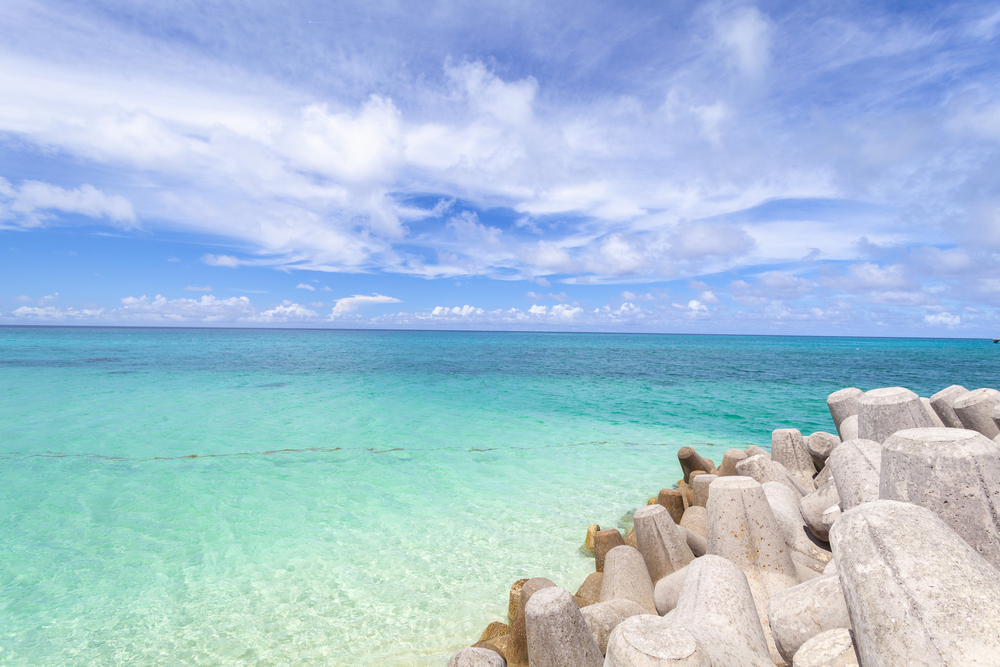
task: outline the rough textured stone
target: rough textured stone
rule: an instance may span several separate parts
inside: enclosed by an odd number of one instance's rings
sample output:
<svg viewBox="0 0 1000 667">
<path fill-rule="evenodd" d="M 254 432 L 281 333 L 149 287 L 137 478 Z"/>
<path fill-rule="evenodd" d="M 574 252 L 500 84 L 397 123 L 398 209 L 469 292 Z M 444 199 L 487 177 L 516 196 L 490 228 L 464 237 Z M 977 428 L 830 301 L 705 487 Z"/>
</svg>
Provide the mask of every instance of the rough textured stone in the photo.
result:
<svg viewBox="0 0 1000 667">
<path fill-rule="evenodd" d="M 833 505 L 827 508 L 822 514 L 821 520 L 826 529 L 826 534 L 828 535 L 830 529 L 842 513 L 840 506 L 838 505 Z"/>
<path fill-rule="evenodd" d="M 707 538 L 707 511 L 706 507 L 696 506 L 691 506 L 685 510 L 680 526 L 689 530 L 699 535 L 704 538 Z"/>
<path fill-rule="evenodd" d="M 793 662 L 794 667 L 859 667 L 859 663 L 853 640 L 853 634 L 848 628 L 837 628 L 816 635 L 803 644 L 795 654 Z"/>
<path fill-rule="evenodd" d="M 606 652 L 608 640 L 612 631 L 622 622 L 628 618 L 638 615 L 647 614 L 649 612 L 636 603 L 625 599 L 615 599 L 589 606 L 581 610 L 581 614 L 587 626 L 591 632 L 602 654 Z"/>
<path fill-rule="evenodd" d="M 828 541 L 828 528 L 823 522 L 823 512 L 832 505 L 839 503 L 840 499 L 835 482 L 831 481 L 821 488 L 802 498 L 800 505 L 802 517 L 813 534 L 822 541 Z"/>
<path fill-rule="evenodd" d="M 693 490 L 690 485 L 682 479 L 678 481 L 678 490 L 681 494 L 683 501 L 683 508 L 685 509 L 691 505 L 693 500 Z M 692 473 L 697 472 L 701 472 L 699 471 L 692 471 Z"/>
<path fill-rule="evenodd" d="M 634 526 L 627 532 L 624 538 L 625 544 L 634 548 L 638 548 L 638 544 Z"/>
<path fill-rule="evenodd" d="M 448 663 L 448 667 L 505 667 L 506 663 L 502 655 L 494 650 L 490 650 L 486 648 L 473 647 L 463 649 L 452 656 Z"/>
<path fill-rule="evenodd" d="M 808 534 L 801 514 L 800 497 L 786 486 L 775 482 L 769 482 L 762 485 L 763 490 L 784 538 L 785 542 L 793 552 L 801 554 L 817 564 L 820 570 L 831 561 L 833 555 L 829 550 L 818 544 Z M 816 565 L 807 561 L 801 561 L 814 569 Z"/>
<path fill-rule="evenodd" d="M 945 425 L 930 403 L 930 399 L 924 397 L 920 397 L 920 400 L 929 416 L 934 427 L 945 427 Z"/>
<path fill-rule="evenodd" d="M 772 656 L 779 665 L 782 660 L 772 642 L 767 622 L 767 603 L 776 592 L 799 584 L 798 575 L 782 532 L 760 484 L 750 478 L 738 476 L 719 478 L 713 485 L 709 500 L 708 553 L 726 558 L 742 570 L 748 581 Z"/>
<path fill-rule="evenodd" d="M 776 429 L 772 433 L 771 456 L 772 460 L 783 465 L 802 487 L 809 492 L 815 490 L 813 478 L 817 470 L 799 429 Z"/>
<path fill-rule="evenodd" d="M 575 597 L 582 601 L 587 605 L 593 604 L 598 602 L 600 598 L 600 594 L 603 578 L 603 573 L 597 572 L 593 572 L 587 576 L 575 595 Z"/>
<path fill-rule="evenodd" d="M 595 535 L 595 568 L 597 572 L 603 572 L 605 564 L 606 555 L 611 549 L 626 544 L 621 534 L 617 529 L 606 529 L 597 532 Z"/>
<path fill-rule="evenodd" d="M 889 387 L 870 390 L 859 398 L 859 438 L 873 440 L 881 443 L 896 431 L 912 428 L 931 427 L 932 422 L 917 394 L 903 387 Z"/>
<path fill-rule="evenodd" d="M 879 486 L 881 467 L 882 445 L 876 441 L 855 439 L 843 443 L 833 452 L 828 460 L 838 492 L 842 509 L 846 511 L 862 503 L 877 500 L 879 496 Z"/>
<path fill-rule="evenodd" d="M 768 606 L 768 617 L 775 644 L 784 659 L 789 662 L 804 643 L 810 638 L 827 630 L 838 628 L 850 628 L 850 619 L 838 576 L 826 576 L 817 578 L 779 592 L 773 596 Z"/>
<path fill-rule="evenodd" d="M 661 489 L 658 495 L 657 503 L 665 507 L 670 514 L 675 523 L 679 524 L 683 515 L 685 510 L 685 506 L 682 494 L 679 490 L 671 489 Z"/>
<path fill-rule="evenodd" d="M 662 616 L 674 609 L 687 573 L 687 567 L 683 567 L 657 581 L 654 587 L 654 601 L 658 614 Z"/>
<path fill-rule="evenodd" d="M 695 637 L 712 664 L 718 666 L 729 665 L 773 667 L 772 661 L 764 631 L 760 623 L 754 599 L 745 575 L 736 565 L 721 557 L 708 555 L 688 565 L 686 578 L 669 622 L 688 631 Z"/>
<path fill-rule="evenodd" d="M 529 580 L 527 579 L 519 579 L 512 585 L 509 596 L 508 611 L 508 619 L 512 624 L 518 611 L 522 586 Z"/>
<path fill-rule="evenodd" d="M 992 418 L 993 411 L 1000 403 L 1000 391 L 989 388 L 981 388 L 966 393 L 956 398 L 952 407 L 966 429 L 977 431 L 991 440 L 1000 434 L 1000 429 Z"/>
<path fill-rule="evenodd" d="M 742 450 L 736 449 L 730 449 L 724 453 L 722 462 L 716 472 L 717 476 L 736 476 L 736 464 L 747 457 L 747 453 Z"/>
<path fill-rule="evenodd" d="M 839 436 L 825 432 L 819 431 L 811 434 L 806 440 L 806 448 L 814 463 L 816 470 L 822 470 L 829 455 L 841 442 Z"/>
<path fill-rule="evenodd" d="M 691 530 L 681 527 L 685 531 L 686 541 L 688 546 L 696 558 L 703 556 L 707 553 L 707 538 Z"/>
<path fill-rule="evenodd" d="M 490 623 L 480 636 L 479 641 L 482 642 L 497 637 L 511 633 L 511 627 L 507 624 L 496 621 Z"/>
<path fill-rule="evenodd" d="M 814 479 L 815 488 L 819 488 L 832 479 L 832 471 L 828 465 L 824 465 L 821 471 L 817 475 Z"/>
<path fill-rule="evenodd" d="M 692 506 L 697 506 L 706 507 L 708 498 L 709 486 L 719 476 L 712 474 L 704 474 L 695 478 L 692 484 L 693 490 L 693 499 Z"/>
<path fill-rule="evenodd" d="M 837 573 L 836 560 L 831 560 L 824 569 L 823 573 L 824 575 L 835 574 Z"/>
<path fill-rule="evenodd" d="M 743 450 L 747 455 L 748 458 L 754 456 L 763 455 L 770 459 L 772 455 L 768 451 L 756 445 L 750 445 Z"/>
<path fill-rule="evenodd" d="M 525 608 L 528 652 L 528 661 L 531 667 L 564 667 L 568 665 L 583 667 L 600 667 L 603 663 L 603 656 L 580 611 L 569 592 L 557 587 L 547 587 L 532 595 Z"/>
<path fill-rule="evenodd" d="M 846 439 L 840 429 L 843 421 L 849 417 L 858 415 L 859 409 L 858 401 L 864 392 L 857 388 L 850 387 L 831 393 L 827 399 L 827 404 L 835 426 L 842 439 Z"/>
<path fill-rule="evenodd" d="M 711 667 L 712 663 L 702 650 L 697 641 L 691 633 L 674 626 L 670 620 L 650 615 L 630 617 L 618 625 L 609 639 L 604 667 Z"/>
<path fill-rule="evenodd" d="M 812 579 L 822 576 L 826 563 L 819 561 L 797 551 L 791 550 L 791 556 L 796 569 L 799 582 L 803 583 Z"/>
<path fill-rule="evenodd" d="M 638 550 L 646 564 L 650 578 L 654 582 L 691 562 L 695 558 L 687 543 L 687 538 L 684 530 L 675 524 L 666 509 L 658 504 L 637 509 L 633 517 Z"/>
<path fill-rule="evenodd" d="M 838 431 L 840 434 L 843 442 L 860 438 L 859 437 L 859 415 L 853 415 L 846 418 L 842 423 Z"/>
<path fill-rule="evenodd" d="M 908 502 L 927 508 L 936 514 L 982 556 L 1000 569 L 1000 447 L 977 431 L 943 428 L 902 430 L 889 438 L 883 446 L 880 491 L 880 499 Z"/>
<path fill-rule="evenodd" d="M 762 455 L 754 455 L 737 464 L 737 470 L 740 476 L 750 477 L 761 484 L 768 482 L 776 482 L 784 484 L 801 496 L 807 495 L 807 491 L 799 484 L 781 464 Z"/>
<path fill-rule="evenodd" d="M 589 524 L 587 530 L 584 545 L 583 544 L 584 551 L 590 554 L 594 553 L 596 533 L 602 530 L 598 524 Z"/>
<path fill-rule="evenodd" d="M 684 474 L 683 480 L 689 483 L 690 473 L 695 470 L 701 470 L 707 473 L 714 473 L 716 468 L 712 461 L 700 456 L 693 448 L 686 446 L 677 451 L 677 456 Z"/>
<path fill-rule="evenodd" d="M 505 652 L 508 662 L 516 664 L 527 664 L 528 654 L 525 618 L 525 606 L 533 594 L 542 589 L 556 586 L 553 582 L 545 578 L 533 578 L 525 581 L 521 587 L 518 603 L 518 608 L 511 626 L 510 638 L 507 651 Z"/>
<path fill-rule="evenodd" d="M 943 666 L 996 665 L 1000 654 L 1000 578 L 996 569 L 947 526 L 937 515 L 923 507 L 895 501 L 880 500 L 860 505 L 842 515 L 830 534 L 861 664 L 867 667 L 886 665 Z"/>
<path fill-rule="evenodd" d="M 635 548 L 624 545 L 613 549 L 607 554 L 600 598 L 601 602 L 616 599 L 627 599 L 637 603 L 651 614 L 655 614 L 656 610 L 653 598 L 653 584 L 642 556 Z"/>
<path fill-rule="evenodd" d="M 953 408 L 953 404 L 956 399 L 968 392 L 965 387 L 958 385 L 952 385 L 930 396 L 930 404 L 946 427 L 955 428 L 964 428 L 964 426 Z"/>
<path fill-rule="evenodd" d="M 995 424 L 1000 428 L 1000 405 L 996 405 L 994 409 L 991 417 Z M 995 436 L 994 441 L 997 440 Z"/>
</svg>

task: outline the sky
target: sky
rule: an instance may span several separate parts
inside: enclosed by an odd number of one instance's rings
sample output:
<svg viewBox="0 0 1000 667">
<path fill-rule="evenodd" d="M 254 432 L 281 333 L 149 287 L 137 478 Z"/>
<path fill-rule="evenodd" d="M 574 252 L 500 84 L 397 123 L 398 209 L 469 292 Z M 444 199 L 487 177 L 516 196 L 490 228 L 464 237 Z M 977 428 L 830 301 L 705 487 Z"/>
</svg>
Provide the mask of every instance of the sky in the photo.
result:
<svg viewBox="0 0 1000 667">
<path fill-rule="evenodd" d="M 0 4 L 0 324 L 382 328 L 967 337 L 1000 337 L 1000 2 L 697 2 L 481 1 L 332 2 L 7 0 Z"/>
</svg>

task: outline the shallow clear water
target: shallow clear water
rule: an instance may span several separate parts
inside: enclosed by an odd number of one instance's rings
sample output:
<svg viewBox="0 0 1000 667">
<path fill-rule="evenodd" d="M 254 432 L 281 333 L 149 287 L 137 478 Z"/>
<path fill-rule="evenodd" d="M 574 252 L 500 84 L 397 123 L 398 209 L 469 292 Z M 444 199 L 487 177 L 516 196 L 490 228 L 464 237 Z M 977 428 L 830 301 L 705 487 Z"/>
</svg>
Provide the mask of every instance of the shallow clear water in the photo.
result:
<svg viewBox="0 0 1000 667">
<path fill-rule="evenodd" d="M 474 641 L 491 620 L 505 620 L 508 586 L 520 577 L 545 576 L 574 591 L 594 565 L 578 551 L 588 523 L 623 525 L 625 515 L 681 476 L 674 452 L 689 443 L 718 462 L 727 447 L 769 444 L 771 429 L 833 430 L 824 397 L 843 386 L 906 386 L 926 396 L 950 384 L 997 387 L 999 347 L 987 341 L 943 340 L 474 333 L 0 328 L 0 664 L 7 665 L 287 665 L 444 665 L 452 652 Z"/>
</svg>

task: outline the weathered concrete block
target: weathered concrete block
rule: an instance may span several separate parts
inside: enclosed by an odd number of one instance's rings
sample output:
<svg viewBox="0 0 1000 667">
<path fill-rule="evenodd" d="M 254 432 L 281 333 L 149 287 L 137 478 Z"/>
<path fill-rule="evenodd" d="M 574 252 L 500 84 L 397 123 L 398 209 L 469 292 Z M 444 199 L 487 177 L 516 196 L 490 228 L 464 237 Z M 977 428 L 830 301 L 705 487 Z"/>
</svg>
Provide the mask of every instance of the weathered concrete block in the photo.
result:
<svg viewBox="0 0 1000 667">
<path fill-rule="evenodd" d="M 691 530 L 681 527 L 685 532 L 686 539 L 688 546 L 696 558 L 699 558 L 707 553 L 707 538 Z"/>
<path fill-rule="evenodd" d="M 707 508 L 699 506 L 691 506 L 685 510 L 680 526 L 697 534 L 703 538 L 707 538 Z"/>
<path fill-rule="evenodd" d="M 859 398 L 859 438 L 882 442 L 896 431 L 912 428 L 932 427 L 932 422 L 917 394 L 903 387 L 890 387 L 870 390 Z"/>
<path fill-rule="evenodd" d="M 822 576 L 825 565 L 826 564 L 809 557 L 795 550 L 791 550 L 790 552 L 799 583 L 803 583 Z"/>
<path fill-rule="evenodd" d="M 823 525 L 825 526 L 827 535 L 828 535 L 830 529 L 842 513 L 842 511 L 838 503 L 827 508 L 822 514 L 821 520 Z"/>
<path fill-rule="evenodd" d="M 479 639 L 480 642 L 486 641 L 504 635 L 509 635 L 511 631 L 511 627 L 507 624 L 495 621 L 490 623 L 480 636 Z"/>
<path fill-rule="evenodd" d="M 908 502 L 927 508 L 936 514 L 982 556 L 1000 569 L 1000 447 L 979 432 L 964 429 L 930 428 L 900 431 L 889 438 L 882 447 L 880 499 Z"/>
<path fill-rule="evenodd" d="M 657 504 L 637 509 L 633 517 L 638 550 L 646 564 L 650 578 L 654 582 L 691 562 L 695 558 L 687 543 L 687 537 L 683 530 L 674 523 L 666 509 Z"/>
<path fill-rule="evenodd" d="M 800 505 L 802 516 L 813 535 L 823 541 L 828 541 L 828 528 L 823 522 L 823 512 L 832 505 L 838 504 L 840 500 L 836 485 L 832 480 L 821 488 L 802 498 Z"/>
<path fill-rule="evenodd" d="M 831 532 L 831 540 L 861 662 L 865 667 L 907 665 L 925 666 L 963 665 L 996 665 L 1000 654 L 1000 578 L 996 569 L 931 511 L 916 505 L 887 500 L 880 500 L 858 506 L 842 515 Z"/>
<path fill-rule="evenodd" d="M 602 602 L 614 599 L 628 599 L 640 605 L 651 614 L 656 614 L 656 609 L 653 597 L 653 583 L 642 555 L 634 548 L 623 545 L 610 550 L 606 558 L 600 598 Z"/>
<path fill-rule="evenodd" d="M 683 478 L 685 482 L 689 482 L 690 474 L 692 471 L 701 470 L 707 473 L 714 473 L 716 468 L 712 461 L 701 456 L 692 448 L 687 446 L 680 449 L 677 454 L 683 473 Z"/>
<path fill-rule="evenodd" d="M 853 415 L 848 417 L 842 422 L 839 430 L 838 431 L 841 436 L 842 442 L 859 438 L 859 415 Z"/>
<path fill-rule="evenodd" d="M 742 450 L 736 449 L 730 449 L 724 453 L 722 462 L 716 473 L 719 476 L 736 476 L 736 464 L 747 457 L 747 453 Z"/>
<path fill-rule="evenodd" d="M 809 492 L 814 491 L 813 477 L 817 471 L 802 435 L 798 429 L 776 429 L 772 433 L 771 456 L 772 460 L 784 466 L 800 485 Z"/>
<path fill-rule="evenodd" d="M 740 476 L 749 477 L 761 484 L 768 482 L 778 482 L 784 484 L 801 496 L 807 495 L 807 491 L 788 471 L 782 464 L 762 455 L 754 455 L 737 464 L 737 470 Z"/>
<path fill-rule="evenodd" d="M 599 602 L 603 576 L 603 572 L 594 572 L 589 574 L 581 585 L 574 597 L 583 602 L 585 606 Z"/>
<path fill-rule="evenodd" d="M 817 475 L 814 479 L 815 488 L 819 488 L 832 479 L 832 471 L 828 465 L 824 465 L 821 471 Z"/>
<path fill-rule="evenodd" d="M 726 558 L 742 570 L 748 581 L 772 656 L 778 663 L 781 659 L 771 640 L 767 622 L 767 603 L 774 594 L 799 583 L 798 574 L 781 530 L 760 484 L 748 477 L 737 476 L 720 478 L 712 485 L 709 501 L 708 553 Z"/>
<path fill-rule="evenodd" d="M 834 628 L 850 628 L 850 619 L 838 576 L 826 576 L 817 578 L 779 592 L 774 595 L 768 605 L 768 617 L 776 647 L 784 659 L 791 663 L 794 655 L 807 640 L 820 633 Z"/>
<path fill-rule="evenodd" d="M 685 510 L 685 503 L 681 491 L 673 489 L 661 489 L 656 502 L 667 509 L 675 523 L 679 524 Z"/>
<path fill-rule="evenodd" d="M 470 647 L 461 650 L 452 656 L 448 663 L 448 667 L 506 667 L 506 660 L 496 651 L 484 648 Z"/>
<path fill-rule="evenodd" d="M 934 427 L 945 427 L 945 425 L 930 403 L 930 399 L 924 397 L 920 397 L 920 400 L 929 416 Z"/>
<path fill-rule="evenodd" d="M 843 443 L 833 452 L 828 460 L 838 492 L 842 509 L 846 511 L 862 503 L 877 500 L 879 496 L 879 485 L 881 470 L 882 445 L 876 441 L 855 439 Z"/>
<path fill-rule="evenodd" d="M 994 422 L 1000 430 L 1000 405 L 995 406 L 991 417 Z M 996 440 L 996 437 L 993 439 Z"/>
<path fill-rule="evenodd" d="M 630 617 L 617 626 L 609 639 L 604 667 L 711 667 L 711 661 L 703 652 L 697 641 L 691 633 L 675 626 L 670 620 L 655 616 L 646 615 Z"/>
<path fill-rule="evenodd" d="M 832 560 L 833 556 L 829 550 L 817 544 L 807 532 L 801 512 L 800 496 L 783 484 L 772 482 L 762 484 L 762 489 L 782 533 L 785 542 L 793 552 L 802 554 L 810 560 L 801 562 L 820 571 Z"/>
<path fill-rule="evenodd" d="M 794 667 L 859 667 L 859 662 L 853 640 L 853 634 L 848 628 L 837 628 L 816 635 L 803 644 L 794 656 L 793 663 Z"/>
<path fill-rule="evenodd" d="M 662 616 L 674 609 L 685 579 L 687 574 L 687 567 L 683 567 L 657 581 L 654 587 L 654 601 L 658 614 Z"/>
<path fill-rule="evenodd" d="M 734 564 L 721 557 L 707 555 L 688 566 L 686 577 L 675 608 L 672 613 L 671 622 L 691 633 L 715 666 L 731 665 L 773 667 L 772 658 L 750 586 L 744 572 Z"/>
<path fill-rule="evenodd" d="M 645 609 L 631 600 L 621 599 L 605 601 L 581 609 L 581 614 L 587 626 L 591 632 L 602 654 L 606 653 L 607 643 L 611 633 L 621 622 L 631 617 L 648 613 Z"/>
<path fill-rule="evenodd" d="M 754 456 L 763 455 L 769 459 L 771 458 L 771 454 L 766 450 L 756 445 L 750 445 L 743 450 L 747 455 L 748 458 Z"/>
<path fill-rule="evenodd" d="M 695 477 L 692 484 L 693 490 L 693 501 L 692 506 L 698 506 L 705 507 L 707 504 L 709 485 L 719 476 L 712 474 L 704 474 Z"/>
<path fill-rule="evenodd" d="M 522 585 L 528 581 L 528 579 L 518 579 L 512 586 L 509 594 L 508 609 L 508 619 L 512 624 L 518 611 Z"/>
<path fill-rule="evenodd" d="M 811 434 L 806 440 L 806 448 L 817 470 L 822 470 L 829 455 L 833 450 L 837 446 L 842 442 L 839 436 L 825 432 L 819 431 Z"/>
<path fill-rule="evenodd" d="M 977 431 L 991 440 L 1000 434 L 1000 429 L 992 418 L 993 411 L 1000 403 L 1000 391 L 989 388 L 980 388 L 959 396 L 954 402 L 952 407 L 966 429 Z"/>
<path fill-rule="evenodd" d="M 583 667 L 600 667 L 603 663 L 603 656 L 594 637 L 583 618 L 582 614 L 569 592 L 557 587 L 547 587 L 532 595 L 525 608 L 528 652 L 528 661 L 531 667 L 564 667 L 568 665 L 579 665 Z"/>
<path fill-rule="evenodd" d="M 857 388 L 850 387 L 831 393 L 827 399 L 827 404 L 835 426 L 840 434 L 842 439 L 846 439 L 840 431 L 842 422 L 848 417 L 858 415 L 859 409 L 858 401 L 864 392 Z"/>
<path fill-rule="evenodd" d="M 518 664 L 523 664 L 527 662 L 528 656 L 525 610 L 526 604 L 535 593 L 545 588 L 554 587 L 554 583 L 546 578 L 532 578 L 524 582 L 520 589 L 518 601 L 518 608 L 511 625 L 511 630 L 507 656 L 508 661 Z"/>
<path fill-rule="evenodd" d="M 597 572 L 603 572 L 605 564 L 606 555 L 611 549 L 625 544 L 624 538 L 617 529 L 606 529 L 597 532 L 595 535 L 595 568 Z"/>
<path fill-rule="evenodd" d="M 946 427 L 955 428 L 964 428 L 964 426 L 953 408 L 953 404 L 956 399 L 968 392 L 965 387 L 958 385 L 952 385 L 930 396 L 930 402 L 932 407 L 938 415 Z"/>
<path fill-rule="evenodd" d="M 596 533 L 602 530 L 598 524 L 590 524 L 588 526 L 583 547 L 585 552 L 589 554 L 594 553 Z"/>
</svg>

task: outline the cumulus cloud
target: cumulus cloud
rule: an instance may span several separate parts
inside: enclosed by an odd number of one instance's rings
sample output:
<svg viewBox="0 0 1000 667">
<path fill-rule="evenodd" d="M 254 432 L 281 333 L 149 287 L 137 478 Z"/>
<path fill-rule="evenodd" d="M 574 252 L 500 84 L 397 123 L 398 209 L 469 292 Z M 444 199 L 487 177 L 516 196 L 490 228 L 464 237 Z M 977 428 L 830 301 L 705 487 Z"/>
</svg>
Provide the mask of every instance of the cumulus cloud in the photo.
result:
<svg viewBox="0 0 1000 667">
<path fill-rule="evenodd" d="M 300 283 L 295 287 L 298 289 L 304 289 L 310 291 L 315 291 L 316 288 L 314 286 L 304 283 Z"/>
<path fill-rule="evenodd" d="M 930 325 L 937 326 L 945 326 L 951 328 L 961 325 L 961 317 L 956 315 L 954 316 L 947 312 L 942 312 L 935 314 L 928 315 L 923 318 L 924 322 Z"/>
<path fill-rule="evenodd" d="M 337 300 L 334 305 L 330 317 L 332 319 L 350 312 L 354 311 L 360 307 L 373 304 L 398 303 L 401 301 L 393 297 L 376 294 L 371 295 L 354 295 L 350 297 L 345 297 Z"/>
<path fill-rule="evenodd" d="M 25 227 L 38 227 L 60 219 L 58 214 L 77 214 L 95 219 L 104 219 L 118 227 L 133 227 L 137 221 L 131 202 L 119 195 L 109 195 L 87 183 L 71 190 L 40 181 L 25 181 L 16 187 L 0 176 L 0 229 L 4 224 Z"/>
</svg>

